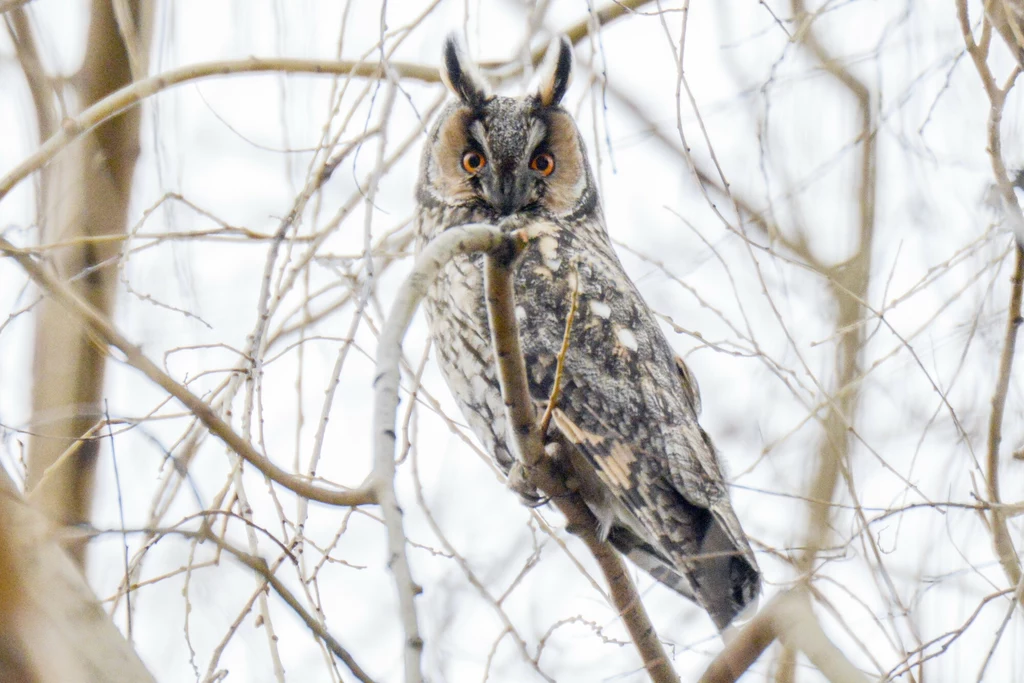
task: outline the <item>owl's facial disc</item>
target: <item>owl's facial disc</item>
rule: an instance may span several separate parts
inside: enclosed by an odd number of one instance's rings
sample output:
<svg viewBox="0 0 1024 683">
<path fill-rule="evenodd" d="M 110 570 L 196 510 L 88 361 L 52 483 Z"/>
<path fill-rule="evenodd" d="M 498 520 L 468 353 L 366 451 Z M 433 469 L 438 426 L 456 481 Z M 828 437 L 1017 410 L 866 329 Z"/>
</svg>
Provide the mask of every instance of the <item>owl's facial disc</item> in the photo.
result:
<svg viewBox="0 0 1024 683">
<path fill-rule="evenodd" d="M 544 146 L 547 131 L 543 119 L 536 115 L 533 102 L 527 99 L 500 97 L 493 97 L 475 112 L 469 125 L 463 161 L 463 169 L 477 196 L 493 209 L 498 216 L 509 216 L 537 203 L 545 193 L 544 182 L 554 169 L 546 166 L 539 171 L 531 167 L 531 162 L 540 147 Z"/>
<path fill-rule="evenodd" d="M 496 218 L 539 211 L 560 215 L 570 213 L 592 198 L 589 170 L 577 128 L 572 118 L 559 104 L 568 87 L 572 68 L 571 44 L 564 37 L 553 42 L 544 63 L 538 71 L 539 85 L 528 95 L 518 98 L 495 96 L 483 76 L 467 58 L 457 39 L 453 37 L 446 41 L 441 72 L 442 79 L 457 99 L 442 116 L 435 135 L 437 143 L 429 154 L 426 170 L 430 191 L 449 205 L 473 205 Z"/>
</svg>

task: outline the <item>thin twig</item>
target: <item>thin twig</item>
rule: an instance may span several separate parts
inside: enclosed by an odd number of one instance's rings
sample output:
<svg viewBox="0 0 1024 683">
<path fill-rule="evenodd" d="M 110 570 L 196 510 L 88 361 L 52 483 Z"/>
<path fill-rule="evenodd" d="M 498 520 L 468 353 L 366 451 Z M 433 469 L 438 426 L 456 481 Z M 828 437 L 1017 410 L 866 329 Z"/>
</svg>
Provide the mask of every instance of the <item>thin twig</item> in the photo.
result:
<svg viewBox="0 0 1024 683">
<path fill-rule="evenodd" d="M 1015 260 L 1005 337 L 999 365 L 996 386 L 991 402 L 992 410 L 989 416 L 986 465 L 986 491 L 989 503 L 993 504 L 990 519 L 994 548 L 998 559 L 1011 585 L 1016 586 L 1021 582 L 1022 570 L 1007 524 L 1006 515 L 1000 510 L 999 449 L 1002 438 L 1002 426 L 1018 328 L 1021 322 L 1022 281 L 1024 281 L 1024 246 L 1018 243 L 1015 253 Z M 987 148 L 997 188 L 1009 220 L 1024 221 L 1024 217 L 1008 176 L 1002 156 L 1001 122 L 1007 94 L 1020 71 L 1020 66 L 1015 68 L 1004 90 L 999 87 L 987 63 L 988 48 L 976 42 L 970 24 L 966 0 L 957 0 L 957 13 L 963 39 L 990 101 Z M 990 22 L 987 14 L 983 20 L 984 30 L 990 30 Z"/>
<path fill-rule="evenodd" d="M 564 370 L 564 362 L 568 352 L 571 332 L 578 305 L 579 275 L 576 271 L 573 289 L 571 296 L 570 305 L 566 318 L 565 328 L 561 347 L 557 356 L 554 381 L 547 405 L 540 422 L 539 432 L 542 438 L 546 435 L 553 412 L 561 393 L 561 387 Z"/>
<path fill-rule="evenodd" d="M 0 179 L 0 201 L 17 184 L 33 172 L 39 170 L 69 144 L 100 124 L 158 93 L 178 85 L 215 76 L 254 73 L 299 73 L 321 75 L 336 75 L 371 78 L 385 77 L 377 62 L 363 62 L 283 58 L 264 59 L 249 58 L 242 60 L 224 60 L 186 66 L 141 80 L 118 90 L 89 107 L 77 116 L 64 119 L 60 130 L 52 136 L 34 153 Z M 390 61 L 388 68 L 398 76 L 428 82 L 438 82 L 439 76 L 436 67 Z"/>
<path fill-rule="evenodd" d="M 278 595 L 328 648 L 335 656 L 345 664 L 356 678 L 364 683 L 374 683 L 373 679 L 360 667 L 353 657 L 302 604 L 299 600 L 276 575 L 264 558 L 252 555 L 237 548 L 211 532 L 205 525 L 202 529 L 195 531 L 176 528 L 168 529 L 142 529 L 141 532 L 158 536 L 172 534 L 179 535 L 200 542 L 209 541 L 233 557 L 239 562 L 250 569 L 271 587 Z"/>
<path fill-rule="evenodd" d="M 129 565 L 129 547 L 127 535 L 124 531 L 126 527 L 125 520 L 123 492 L 114 441 L 114 435 L 111 422 L 108 403 L 105 398 L 104 403 L 104 419 L 107 429 L 110 448 L 111 459 L 115 480 L 115 485 L 117 496 L 119 517 L 122 533 L 124 578 L 126 582 L 130 576 Z M 126 625 L 127 639 L 131 642 L 133 638 L 131 591 L 126 591 Z M 75 443 L 81 443 L 80 439 Z"/>
<path fill-rule="evenodd" d="M 217 413 L 213 408 L 163 371 L 125 337 L 95 308 L 53 275 L 27 252 L 16 247 L 4 238 L 0 236 L 0 251 L 16 260 L 39 287 L 51 296 L 71 314 L 83 321 L 106 343 L 122 352 L 128 364 L 140 371 L 187 407 L 211 432 L 268 478 L 301 496 L 331 505 L 346 506 L 371 504 L 375 501 L 373 491 L 364 488 L 344 491 L 328 489 L 313 484 L 306 478 L 287 472 L 256 451 L 252 444 L 241 437 Z"/>
</svg>

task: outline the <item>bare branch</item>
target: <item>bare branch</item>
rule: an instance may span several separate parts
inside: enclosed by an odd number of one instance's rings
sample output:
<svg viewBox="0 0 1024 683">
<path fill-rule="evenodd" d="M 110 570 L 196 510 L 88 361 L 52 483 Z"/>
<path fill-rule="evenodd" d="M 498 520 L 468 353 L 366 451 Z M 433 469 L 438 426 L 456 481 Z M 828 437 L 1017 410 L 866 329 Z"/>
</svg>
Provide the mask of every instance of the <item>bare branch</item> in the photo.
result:
<svg viewBox="0 0 1024 683">
<path fill-rule="evenodd" d="M 529 391 L 525 366 L 520 347 L 518 327 L 514 313 L 513 266 L 516 256 L 526 243 L 522 237 L 516 237 L 499 250 L 488 253 L 485 259 L 485 288 L 492 341 L 511 436 L 532 484 L 550 498 L 567 519 L 567 527 L 584 542 L 597 561 L 608 584 L 613 602 L 625 624 L 650 676 L 655 683 L 677 683 L 679 679 L 671 664 L 643 606 L 635 585 L 626 569 L 621 556 L 597 535 L 597 521 L 580 495 L 566 486 L 565 473 L 561 472 L 553 459 L 544 456 L 543 440 Z"/>
<path fill-rule="evenodd" d="M 252 73 L 296 73 L 374 78 L 386 77 L 379 63 L 282 58 L 266 59 L 250 58 L 242 60 L 225 60 L 182 67 L 138 81 L 105 97 L 76 116 L 64 120 L 59 131 L 47 140 L 38 150 L 23 161 L 0 180 L 0 201 L 18 183 L 32 173 L 40 169 L 71 143 L 95 127 L 158 93 L 178 85 L 215 76 Z M 439 82 L 437 68 L 398 62 L 389 62 L 388 69 L 398 77 L 415 79 L 427 82 Z"/>
<path fill-rule="evenodd" d="M 306 608 L 281 580 L 262 557 L 254 556 L 235 547 L 211 532 L 207 529 L 196 532 L 179 529 L 164 530 L 154 529 L 144 530 L 148 533 L 159 534 L 172 533 L 194 539 L 200 542 L 208 540 L 250 569 L 271 587 L 278 595 L 302 620 L 306 625 L 351 672 L 355 678 L 364 683 L 374 683 L 373 679 L 360 667 L 354 658 Z"/>
<path fill-rule="evenodd" d="M 806 594 L 802 591 L 790 591 L 778 595 L 753 619 L 737 633 L 732 635 L 723 651 L 714 659 L 700 679 L 700 683 L 735 683 L 770 645 L 777 638 L 787 646 L 804 652 L 815 666 L 833 683 L 866 683 L 867 679 L 826 636 L 812 610 Z"/>
<path fill-rule="evenodd" d="M 442 267 L 457 254 L 495 249 L 504 242 L 500 229 L 484 225 L 468 225 L 447 230 L 426 246 L 397 295 L 378 341 L 373 418 L 374 458 L 373 474 L 369 485 L 381 507 L 388 533 L 389 566 L 394 574 L 399 597 L 401 619 L 405 632 L 404 658 L 406 683 L 418 683 L 423 680 L 421 669 L 421 656 L 424 645 L 419 629 L 414 598 L 422 589 L 413 581 L 405 547 L 407 542 L 402 525 L 402 514 L 395 493 L 396 414 L 399 402 L 401 343 L 419 304 Z"/>
<path fill-rule="evenodd" d="M 116 329 L 101 313 L 53 275 L 29 253 L 16 247 L 4 238 L 0 236 L 0 251 L 16 260 L 39 287 L 73 315 L 84 322 L 106 343 L 122 351 L 128 364 L 140 371 L 187 407 L 215 435 L 239 455 L 270 479 L 297 494 L 322 503 L 341 506 L 363 505 L 375 502 L 373 491 L 366 489 L 342 491 L 326 489 L 313 484 L 306 478 L 289 473 L 255 450 L 251 443 L 243 439 L 206 403 L 164 372 Z"/>
<path fill-rule="evenodd" d="M 1011 586 L 1021 585 L 1022 568 L 1007 525 L 1007 515 L 1000 506 L 1001 502 L 999 480 L 999 449 L 1002 438 L 1002 426 L 1015 352 L 1016 340 L 1021 323 L 1022 293 L 1024 289 L 1024 247 L 1018 245 L 1015 251 L 1015 260 L 1005 334 L 997 375 L 996 387 L 991 400 L 992 408 L 989 421 L 986 465 L 988 502 L 993 505 L 990 518 L 996 554 Z"/>
<path fill-rule="evenodd" d="M 1024 277 L 1024 246 L 1019 241 L 1015 250 L 1015 260 L 1005 336 L 998 369 L 996 386 L 991 402 L 992 409 L 989 418 L 987 441 L 986 476 L 987 502 L 993 505 L 990 518 L 994 549 L 1011 587 L 1020 584 L 1022 576 L 1021 566 L 1007 524 L 1007 517 L 1000 508 L 999 461 L 999 448 L 1002 438 L 1002 424 L 1014 357 L 1017 334 L 1021 321 L 1022 281 Z M 996 83 L 987 61 L 988 51 L 976 42 L 971 30 L 966 0 L 957 0 L 957 13 L 965 46 L 972 59 L 990 101 L 987 148 L 998 193 L 1008 220 L 1021 224 L 1024 220 L 1024 215 L 1012 187 L 1002 156 L 1001 121 L 1007 95 L 1021 69 L 1019 65 L 1014 70 L 1006 89 L 1001 89 Z M 1011 46 L 1016 35 L 1003 20 L 998 27 Z M 1016 21 L 1001 14 L 1002 18 L 1012 22 L 1013 28 L 1017 28 Z M 986 30 L 990 25 L 988 13 L 983 20 Z M 1014 51 L 1019 59 L 1020 49 Z M 1000 3 L 996 0 L 985 5 Z"/>
</svg>

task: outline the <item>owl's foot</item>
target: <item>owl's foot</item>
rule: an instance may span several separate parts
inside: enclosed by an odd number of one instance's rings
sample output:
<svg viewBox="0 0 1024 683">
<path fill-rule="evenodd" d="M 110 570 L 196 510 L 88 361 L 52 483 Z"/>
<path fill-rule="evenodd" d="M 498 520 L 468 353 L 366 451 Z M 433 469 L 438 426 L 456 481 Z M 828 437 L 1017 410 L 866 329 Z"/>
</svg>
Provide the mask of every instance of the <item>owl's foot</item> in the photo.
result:
<svg viewBox="0 0 1024 683">
<path fill-rule="evenodd" d="M 540 494 L 538 490 L 530 483 L 530 479 L 525 467 L 522 463 L 517 461 L 512 466 L 508 475 L 507 485 L 519 498 L 522 504 L 532 508 L 541 506 L 547 503 L 548 499 Z"/>
</svg>

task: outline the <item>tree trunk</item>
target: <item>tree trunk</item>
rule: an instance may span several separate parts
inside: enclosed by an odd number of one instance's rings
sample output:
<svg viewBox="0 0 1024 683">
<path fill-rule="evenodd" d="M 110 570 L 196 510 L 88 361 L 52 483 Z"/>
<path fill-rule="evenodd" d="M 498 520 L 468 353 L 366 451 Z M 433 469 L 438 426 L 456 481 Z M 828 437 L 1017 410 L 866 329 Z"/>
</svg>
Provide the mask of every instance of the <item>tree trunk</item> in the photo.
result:
<svg viewBox="0 0 1024 683">
<path fill-rule="evenodd" d="M 4 470 L 0 467 L 0 681 L 11 683 L 152 683 L 153 679 L 137 655 L 111 621 L 73 562 L 57 543 L 52 525 L 40 512 L 25 502 Z"/>
<path fill-rule="evenodd" d="M 57 524 L 72 525 L 88 521 L 95 468 L 100 441 L 86 438 L 73 454 L 51 472 L 46 471 L 101 418 L 106 349 L 56 303 L 46 299 L 37 308 L 33 374 L 32 431 L 28 449 L 27 488 L 33 491 L 33 499 Z M 119 241 L 91 241 L 94 237 L 125 234 L 134 169 L 139 153 L 140 111 L 137 107 L 100 126 L 67 149 L 45 170 L 42 185 L 41 244 L 69 243 L 44 253 L 58 276 L 72 281 L 79 294 L 108 316 L 112 310 L 117 279 L 116 260 L 120 247 Z M 152 21 L 152 4 L 131 0 L 121 2 L 130 15 L 119 26 L 114 7 L 119 0 L 93 0 L 86 53 L 82 69 L 72 80 L 76 92 L 62 101 L 76 101 L 82 110 L 108 94 L 133 82 L 132 66 L 144 74 Z M 41 110 L 54 105 L 54 97 L 39 97 L 40 88 L 33 88 L 39 113 L 40 133 L 45 136 L 44 121 L 60 119 Z M 84 561 L 84 541 L 68 549 L 80 565 Z"/>
</svg>

